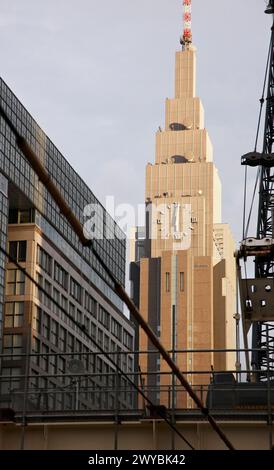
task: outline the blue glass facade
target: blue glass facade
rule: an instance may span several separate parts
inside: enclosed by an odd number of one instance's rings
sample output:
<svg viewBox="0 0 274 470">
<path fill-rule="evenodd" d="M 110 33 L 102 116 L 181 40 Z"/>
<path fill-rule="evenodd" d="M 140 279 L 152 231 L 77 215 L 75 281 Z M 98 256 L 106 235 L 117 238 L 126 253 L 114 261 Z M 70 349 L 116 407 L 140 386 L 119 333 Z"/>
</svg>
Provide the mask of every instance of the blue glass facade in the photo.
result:
<svg viewBox="0 0 274 470">
<path fill-rule="evenodd" d="M 126 242 L 124 234 L 108 215 L 87 185 L 74 170 L 38 125 L 2 79 L 0 79 L 0 103 L 19 132 L 27 141 L 39 158 L 55 183 L 79 220 L 84 223 L 83 211 L 85 206 L 91 204 L 99 204 L 102 210 L 95 221 L 97 229 L 102 227 L 101 237 L 94 240 L 94 245 L 97 251 L 112 271 L 118 280 L 124 285 L 125 279 L 125 268 Z M 71 246 L 93 269 L 102 279 L 109 280 L 97 260 L 93 258 L 91 248 L 82 246 L 66 219 L 60 213 L 59 209 L 46 189 L 39 181 L 37 176 L 31 168 L 16 145 L 14 136 L 2 118 L 0 118 L 0 170 L 28 199 L 41 215 Z M 113 232 L 113 239 L 106 239 L 107 232 Z"/>
<path fill-rule="evenodd" d="M 111 287 L 111 283 L 101 266 L 93 256 L 91 248 L 83 246 L 54 201 L 18 148 L 13 134 L 4 119 L 0 117 L 0 245 L 7 250 L 37 282 L 42 289 L 33 286 L 17 267 L 0 253 L 0 342 L 0 352 L 4 354 L 0 369 L 0 402 L 19 411 L 22 405 L 22 395 L 25 391 L 24 377 L 28 370 L 28 388 L 32 394 L 28 404 L 29 408 L 53 410 L 92 409 L 115 405 L 113 386 L 116 379 L 115 367 L 106 354 L 97 353 L 98 346 L 108 353 L 118 354 L 113 358 L 126 371 L 133 372 L 134 325 L 122 314 L 123 304 Z M 4 82 L 0 78 L 0 104 L 18 131 L 26 140 L 40 160 L 77 218 L 84 226 L 84 208 L 93 203 L 100 208 L 92 219 L 99 234 L 93 242 L 97 251 L 118 280 L 124 285 L 125 274 L 126 239 L 124 234 L 106 212 L 92 192 L 37 124 Z M 85 377 L 79 381 L 79 400 L 74 397 L 74 383 L 71 377 L 70 362 L 76 359 L 85 372 Z M 123 406 L 131 406 L 133 397 L 127 395 L 127 386 L 124 382 Z"/>
</svg>

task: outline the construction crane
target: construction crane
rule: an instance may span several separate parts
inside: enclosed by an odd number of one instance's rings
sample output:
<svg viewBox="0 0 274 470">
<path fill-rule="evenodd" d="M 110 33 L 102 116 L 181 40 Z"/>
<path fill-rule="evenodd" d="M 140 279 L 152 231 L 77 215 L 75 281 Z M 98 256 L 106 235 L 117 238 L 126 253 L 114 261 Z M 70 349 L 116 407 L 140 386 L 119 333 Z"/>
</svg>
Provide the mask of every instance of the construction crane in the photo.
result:
<svg viewBox="0 0 274 470">
<path fill-rule="evenodd" d="M 245 225 L 245 209 L 244 213 L 243 238 L 239 252 L 237 253 L 239 280 L 245 349 L 248 349 L 248 335 L 252 332 L 252 350 L 251 361 L 247 351 L 246 358 L 247 368 L 253 370 L 248 377 L 253 381 L 258 382 L 274 378 L 274 155 L 273 151 L 274 137 L 274 0 L 270 0 L 266 8 L 265 13 L 272 16 L 271 35 L 263 92 L 260 102 L 260 112 L 254 151 L 243 156 L 241 162 L 245 167 L 245 202 L 246 197 L 247 167 L 257 167 L 257 176 L 249 216 Z M 249 224 L 255 195 L 259 186 L 259 192 L 257 226 L 257 232 L 256 237 L 248 237 Z M 262 153 L 257 151 L 258 139 L 263 108 L 265 104 L 265 118 Z M 247 277 L 246 263 L 249 257 L 253 257 L 255 262 L 255 277 L 251 279 Z M 240 260 L 244 260 L 245 270 L 245 278 L 241 277 Z"/>
</svg>

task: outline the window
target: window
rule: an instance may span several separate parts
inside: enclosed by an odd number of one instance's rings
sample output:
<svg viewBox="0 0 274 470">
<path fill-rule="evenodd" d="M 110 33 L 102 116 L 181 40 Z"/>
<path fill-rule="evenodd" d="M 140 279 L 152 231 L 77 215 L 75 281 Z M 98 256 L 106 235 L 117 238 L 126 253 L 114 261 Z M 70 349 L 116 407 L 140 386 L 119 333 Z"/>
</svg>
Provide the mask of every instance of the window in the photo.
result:
<svg viewBox="0 0 274 470">
<path fill-rule="evenodd" d="M 24 295 L 25 287 L 25 276 L 23 272 L 19 270 L 13 269 L 7 271 L 7 295 Z"/>
<path fill-rule="evenodd" d="M 166 272 L 166 277 L 165 275 L 166 279 L 165 278 L 166 285 L 166 292 L 170 292 L 170 273 L 168 272 Z"/>
<path fill-rule="evenodd" d="M 85 369 L 88 370 L 89 364 L 89 349 L 85 346 L 83 346 L 83 353 L 84 353 L 86 354 L 82 355 L 82 360 L 84 364 Z M 86 386 L 88 386 L 88 382 L 86 378 L 85 380 L 86 384 Z"/>
<path fill-rule="evenodd" d="M 70 303 L 68 304 L 67 298 L 66 300 L 65 298 L 66 302 L 66 308 L 62 307 L 67 311 L 65 312 L 69 312 L 65 315 L 66 317 L 66 321 L 69 326 L 73 329 L 75 329 L 75 308 L 74 304 Z M 67 305 L 69 305 L 69 308 L 67 308 Z"/>
<path fill-rule="evenodd" d="M 36 276 L 38 285 L 42 287 L 43 289 L 43 276 L 39 273 L 37 271 Z M 43 303 L 43 294 L 42 290 L 37 287 L 37 297 L 41 303 L 42 301 Z"/>
<path fill-rule="evenodd" d="M 109 343 L 110 341 L 109 336 L 105 335 L 104 340 L 104 349 L 107 353 L 109 350 Z"/>
<path fill-rule="evenodd" d="M 132 350 L 133 348 L 133 339 L 132 335 L 130 335 L 125 329 L 123 332 L 123 343 L 128 349 Z"/>
<path fill-rule="evenodd" d="M 94 298 L 87 292 L 85 292 L 85 309 L 94 316 L 96 317 L 96 302 Z"/>
<path fill-rule="evenodd" d="M 110 315 L 105 309 L 100 306 L 99 305 L 98 319 L 101 324 L 106 328 L 109 329 L 110 325 Z"/>
<path fill-rule="evenodd" d="M 103 347 L 103 331 L 98 328 L 98 338 L 97 338 L 99 346 Z"/>
<path fill-rule="evenodd" d="M 91 328 L 90 333 L 93 339 L 96 339 L 96 326 L 92 321 L 91 324 Z"/>
<path fill-rule="evenodd" d="M 120 324 L 114 319 L 112 319 L 111 322 L 111 333 L 117 338 L 121 341 L 122 337 L 122 328 Z"/>
<path fill-rule="evenodd" d="M 4 337 L 4 346 L 3 350 L 4 354 L 16 355 L 17 357 L 12 357 L 9 359 L 13 359 L 18 360 L 19 358 L 18 356 L 22 354 L 22 345 L 23 343 L 21 334 L 5 334 Z"/>
<path fill-rule="evenodd" d="M 184 290 L 184 272 L 180 272 L 180 291 L 183 292 Z"/>
<path fill-rule="evenodd" d="M 38 387 L 38 372 L 33 369 L 31 369 L 31 373 L 32 377 L 30 377 L 30 382 L 29 380 L 30 385 L 30 389 L 37 389 Z"/>
<path fill-rule="evenodd" d="M 58 324 L 55 320 L 51 319 L 51 341 L 56 347 L 58 344 Z"/>
<path fill-rule="evenodd" d="M 68 301 L 67 298 L 62 295 L 61 296 L 61 307 L 67 312 L 68 305 Z"/>
<path fill-rule="evenodd" d="M 50 339 L 50 316 L 48 315 L 44 312 L 43 315 L 43 326 L 42 333 L 44 337 L 48 340 Z"/>
<path fill-rule="evenodd" d="M 49 357 L 49 370 L 50 374 L 56 374 L 57 372 L 57 358 L 58 360 L 57 356 L 51 355 Z"/>
<path fill-rule="evenodd" d="M 72 334 L 68 333 L 67 334 L 67 347 L 66 352 L 73 352 L 74 348 L 74 338 Z"/>
<path fill-rule="evenodd" d="M 40 391 L 44 391 L 46 392 L 47 388 L 47 383 L 48 383 L 47 379 L 43 377 L 39 377 L 39 385 Z M 43 402 L 46 403 L 47 403 L 48 395 L 49 394 L 45 393 L 43 397 Z M 44 406 L 46 406 L 45 403 Z"/>
<path fill-rule="evenodd" d="M 38 245 L 37 246 L 37 263 L 47 274 L 51 276 L 52 274 L 52 257 L 42 248 Z"/>
<path fill-rule="evenodd" d="M 81 353 L 82 349 L 82 344 L 79 340 L 75 339 L 75 353 Z M 81 355 L 79 355 L 79 356 L 75 354 L 74 357 L 75 359 L 79 358 L 81 361 Z"/>
<path fill-rule="evenodd" d="M 13 328 L 15 327 L 19 327 L 23 326 L 24 312 L 24 302 L 7 302 L 5 305 L 5 315 L 4 326 L 7 327 Z"/>
<path fill-rule="evenodd" d="M 63 289 L 67 290 L 68 286 L 68 275 L 67 271 L 63 268 L 56 262 L 55 261 L 54 268 L 54 279 L 59 285 L 63 287 Z"/>
<path fill-rule="evenodd" d="M 59 347 L 62 352 L 65 352 L 66 344 L 66 333 L 65 329 L 61 326 L 59 326 Z"/>
<path fill-rule="evenodd" d="M 48 393 L 47 398 L 48 402 L 48 406 L 47 409 L 50 410 L 55 410 L 55 405 L 56 397 L 54 391 L 55 387 L 55 383 L 49 381 L 48 390 L 49 388 L 50 393 Z"/>
<path fill-rule="evenodd" d="M 49 360 L 49 355 L 48 357 L 49 351 L 49 347 L 44 344 L 42 344 L 42 348 L 41 353 L 44 354 L 45 354 L 45 356 L 41 356 L 41 360 L 40 364 L 42 369 L 47 372 L 48 372 Z"/>
<path fill-rule="evenodd" d="M 45 284 L 44 288 L 46 292 L 48 295 L 45 294 L 44 297 L 44 303 L 46 307 L 51 308 L 51 284 L 46 280 L 45 279 Z"/>
<path fill-rule="evenodd" d="M 18 213 L 18 222 L 19 224 L 32 223 L 34 222 L 34 210 L 32 209 L 28 209 L 26 210 L 19 210 Z"/>
<path fill-rule="evenodd" d="M 33 223 L 35 219 L 35 210 L 33 209 L 19 210 L 21 209 L 10 209 L 9 214 L 9 224 L 16 224 Z"/>
<path fill-rule="evenodd" d="M 34 308 L 33 328 L 39 333 L 41 333 L 41 324 L 42 312 L 41 308 L 40 308 L 36 306 Z"/>
<path fill-rule="evenodd" d="M 8 394 L 20 388 L 20 377 L 17 377 L 21 375 L 21 369 L 19 368 L 5 368 L 5 366 L 2 370 L 2 380 L 1 393 L 4 394 Z"/>
<path fill-rule="evenodd" d="M 120 356 L 121 366 L 124 371 L 128 370 L 127 369 L 127 354 L 121 354 Z"/>
<path fill-rule="evenodd" d="M 70 294 L 77 302 L 81 304 L 82 302 L 82 289 L 79 283 L 76 281 L 71 277 L 70 280 Z"/>
<path fill-rule="evenodd" d="M 84 316 L 84 323 L 85 331 L 89 333 L 90 327 L 90 321 L 88 317 L 86 316 Z"/>
<path fill-rule="evenodd" d="M 121 349 L 118 345 L 117 348 L 117 352 L 118 354 L 115 355 L 115 358 L 114 359 L 117 365 L 118 364 L 121 368 L 121 354 L 119 354 L 122 351 L 121 350 Z"/>
<path fill-rule="evenodd" d="M 88 367 L 89 372 L 94 372 L 95 356 L 93 353 L 89 352 L 88 358 L 89 363 L 87 369 Z"/>
<path fill-rule="evenodd" d="M 54 298 L 53 307 L 53 312 L 56 314 L 58 314 L 59 307 L 56 304 L 60 305 L 60 293 L 57 289 L 53 288 L 53 300 Z"/>
<path fill-rule="evenodd" d="M 64 373 L 65 371 L 65 359 L 61 357 L 58 357 L 58 372 L 60 373 Z"/>
<path fill-rule="evenodd" d="M 34 337 L 33 340 L 33 347 L 32 349 L 34 353 L 40 353 L 40 342 L 38 338 Z"/>
<path fill-rule="evenodd" d="M 82 326 L 83 324 L 83 315 L 82 311 L 77 309 L 77 323 Z"/>
<path fill-rule="evenodd" d="M 9 212 L 9 221 L 8 219 L 9 224 L 17 224 L 18 222 L 18 209 L 10 209 Z"/>
<path fill-rule="evenodd" d="M 103 369 L 103 362 L 101 358 L 99 357 L 97 357 L 97 369 L 99 373 L 102 373 Z"/>
<path fill-rule="evenodd" d="M 22 262 L 26 261 L 26 257 L 27 243 L 26 241 L 11 241 L 9 244 L 9 253 L 11 257 L 12 258 L 16 261 L 18 262 Z"/>
<path fill-rule="evenodd" d="M 70 302 L 69 305 L 69 315 L 75 319 L 75 305 Z"/>
<path fill-rule="evenodd" d="M 109 382 L 109 386 L 110 388 L 114 388 L 115 380 L 115 369 L 110 368 L 110 374 L 108 382 Z"/>
<path fill-rule="evenodd" d="M 32 346 L 32 352 L 38 355 L 33 356 L 32 356 L 31 360 L 37 365 L 39 366 L 40 362 L 40 356 L 38 354 L 40 353 L 40 342 L 38 338 L 34 337 L 33 339 Z"/>
<path fill-rule="evenodd" d="M 133 371 L 133 358 L 129 356 L 128 359 L 128 371 L 131 372 Z"/>
</svg>

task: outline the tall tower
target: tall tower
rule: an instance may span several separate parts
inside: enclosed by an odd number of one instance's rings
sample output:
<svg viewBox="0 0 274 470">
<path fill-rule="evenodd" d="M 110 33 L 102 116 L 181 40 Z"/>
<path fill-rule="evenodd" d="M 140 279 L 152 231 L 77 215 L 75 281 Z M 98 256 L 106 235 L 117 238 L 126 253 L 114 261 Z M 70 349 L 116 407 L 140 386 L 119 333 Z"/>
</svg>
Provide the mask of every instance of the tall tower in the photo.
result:
<svg viewBox="0 0 274 470">
<path fill-rule="evenodd" d="M 182 371 L 210 371 L 212 365 L 217 370 L 235 367 L 234 354 L 215 353 L 211 352 L 193 353 L 192 350 L 206 349 L 235 348 L 234 322 L 233 317 L 235 292 L 234 245 L 229 226 L 221 223 L 221 185 L 218 172 L 213 162 L 213 150 L 209 135 L 204 126 L 204 111 L 201 101 L 196 95 L 196 48 L 192 45 L 191 22 L 191 0 L 184 0 L 184 13 L 185 27 L 181 38 L 182 50 L 176 53 L 175 84 L 175 98 L 166 100 L 165 129 L 160 128 L 156 135 L 156 148 L 155 163 L 146 165 L 146 203 L 147 209 L 146 230 L 143 242 L 138 236 L 139 230 L 135 232 L 135 248 L 131 252 L 131 267 L 132 295 L 142 314 L 159 337 L 166 348 L 171 351 Z M 147 386 L 158 390 L 156 397 L 162 405 L 170 402 L 169 391 L 176 385 L 169 374 L 147 375 Z M 157 354 L 140 355 L 140 367 L 142 372 L 168 372 L 168 368 Z M 192 385 L 209 384 L 209 373 L 201 374 L 189 374 L 188 378 Z M 191 406 L 185 392 L 181 390 L 175 393 L 175 407 Z M 140 350 L 154 350 L 145 335 L 140 332 L 139 345 Z M 174 350 L 187 350 L 190 352 L 178 353 Z M 139 249 L 143 243 L 144 251 Z"/>
</svg>

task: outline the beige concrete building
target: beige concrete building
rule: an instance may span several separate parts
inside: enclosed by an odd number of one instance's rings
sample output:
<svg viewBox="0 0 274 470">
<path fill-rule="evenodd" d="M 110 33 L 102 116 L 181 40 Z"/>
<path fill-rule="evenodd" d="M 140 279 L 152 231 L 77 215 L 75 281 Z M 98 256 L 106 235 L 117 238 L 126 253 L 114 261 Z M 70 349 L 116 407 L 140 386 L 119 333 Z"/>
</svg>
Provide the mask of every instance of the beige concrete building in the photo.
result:
<svg viewBox="0 0 274 470">
<path fill-rule="evenodd" d="M 67 244 L 63 243 L 63 253 L 47 238 L 39 226 L 27 219 L 25 211 L 14 211 L 18 221 L 24 213 L 25 223 L 15 223 L 14 217 L 8 227 L 8 244 L 14 260 L 19 261 L 30 277 L 36 280 L 41 289 L 22 273 L 14 263 L 8 261 L 6 265 L 5 308 L 3 336 L 3 351 L 6 356 L 2 361 L 0 381 L 0 409 L 7 407 L 20 412 L 23 406 L 23 398 L 27 396 L 27 410 L 57 411 L 78 409 L 85 410 L 92 408 L 98 409 L 115 408 L 115 397 L 112 390 L 115 378 L 115 369 L 110 361 L 102 355 L 90 353 L 96 349 L 90 339 L 89 332 L 98 344 L 103 344 L 108 352 L 119 348 L 122 367 L 128 367 L 133 370 L 133 355 L 120 353 L 129 349 L 124 346 L 125 341 L 129 341 L 132 349 L 133 338 L 130 334 L 133 328 L 125 317 L 122 331 L 121 321 L 115 308 L 111 309 L 107 299 L 103 299 L 85 276 L 79 272 L 66 255 Z M 71 371 L 71 365 L 76 362 L 83 365 L 82 373 L 87 374 L 78 380 L 79 384 L 77 391 L 73 385 L 74 377 L 68 377 Z M 120 396 L 121 406 L 132 408 L 132 396 L 125 400 Z M 27 372 L 29 376 L 26 388 L 24 376 Z M 120 385 L 125 386 L 125 378 Z"/>
<path fill-rule="evenodd" d="M 228 225 L 222 224 L 221 213 L 221 184 L 217 169 L 213 162 L 213 150 L 209 135 L 204 126 L 204 111 L 201 101 L 196 95 L 196 51 L 194 46 L 176 53 L 175 98 L 166 100 L 165 130 L 160 128 L 156 135 L 156 152 L 154 164 L 148 163 L 146 171 L 146 200 L 147 210 L 146 237 L 143 241 L 144 253 L 138 257 L 142 243 L 137 234 L 133 243 L 138 244 L 138 249 L 131 248 L 131 279 L 133 284 L 132 295 L 141 312 L 168 350 L 190 350 L 186 353 L 173 353 L 182 371 L 210 371 L 212 365 L 217 371 L 236 367 L 234 354 L 208 352 L 198 353 L 190 352 L 198 349 L 235 348 L 235 286 L 234 241 Z M 146 384 L 149 388 L 160 386 L 156 397 L 161 404 L 170 404 L 170 392 L 173 387 L 172 377 L 168 374 L 164 376 L 148 376 Z M 142 372 L 170 372 L 156 353 L 151 355 L 141 355 L 140 364 Z M 192 385 L 205 385 L 209 383 L 209 373 L 187 376 Z M 173 404 L 178 407 L 192 406 L 185 393 L 179 392 L 173 396 Z M 153 349 L 145 336 L 141 332 L 139 342 L 140 351 Z"/>
</svg>

